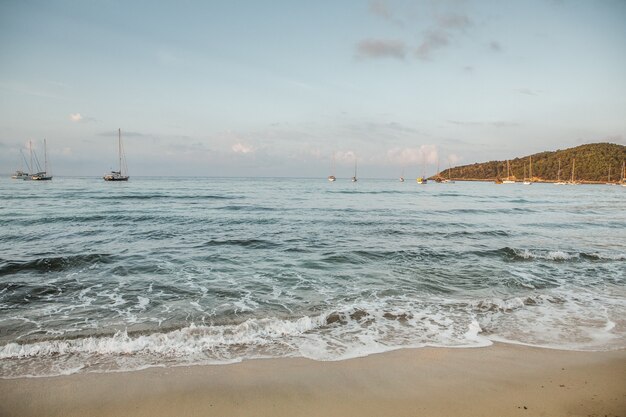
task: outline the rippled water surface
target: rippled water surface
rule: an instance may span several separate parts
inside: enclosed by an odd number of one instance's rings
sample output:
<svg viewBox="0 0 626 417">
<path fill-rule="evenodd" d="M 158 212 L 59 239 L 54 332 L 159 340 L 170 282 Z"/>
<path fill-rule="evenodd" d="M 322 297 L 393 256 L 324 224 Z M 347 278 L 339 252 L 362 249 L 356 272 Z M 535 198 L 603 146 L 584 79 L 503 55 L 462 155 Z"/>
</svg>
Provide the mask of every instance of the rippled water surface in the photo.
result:
<svg viewBox="0 0 626 417">
<path fill-rule="evenodd" d="M 96 178 L 58 178 L 44 183 L 0 179 L 0 377 L 33 376 L 199 363 L 226 363 L 254 357 L 302 356 L 320 360 L 336 360 L 409 346 L 482 346 L 496 340 L 567 349 L 600 350 L 626 348 L 626 188 L 613 186 L 497 185 L 491 183 L 419 184 L 386 180 L 336 181 L 305 179 L 133 178 L 127 183 L 106 183 Z"/>
</svg>

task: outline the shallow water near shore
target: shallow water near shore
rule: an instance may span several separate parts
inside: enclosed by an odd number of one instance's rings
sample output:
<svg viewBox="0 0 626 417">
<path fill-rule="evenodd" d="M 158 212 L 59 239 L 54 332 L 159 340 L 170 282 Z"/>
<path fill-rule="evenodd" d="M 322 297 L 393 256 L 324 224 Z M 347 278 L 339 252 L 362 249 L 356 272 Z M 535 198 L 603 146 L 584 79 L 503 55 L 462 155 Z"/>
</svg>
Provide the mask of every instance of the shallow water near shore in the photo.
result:
<svg viewBox="0 0 626 417">
<path fill-rule="evenodd" d="M 626 188 L 597 185 L 570 186 L 473 183 L 435 184 L 363 179 L 354 184 L 343 178 L 332 184 L 323 179 L 132 178 L 128 183 L 107 183 L 97 178 L 57 178 L 45 183 L 0 179 L 0 377 L 38 376 L 97 371 L 101 372 L 187 364 L 228 363 L 248 358 L 298 356 L 321 360 L 338 360 L 405 347 L 436 346 L 464 347 L 485 346 L 495 340 L 564 349 L 605 350 L 626 348 Z"/>
</svg>

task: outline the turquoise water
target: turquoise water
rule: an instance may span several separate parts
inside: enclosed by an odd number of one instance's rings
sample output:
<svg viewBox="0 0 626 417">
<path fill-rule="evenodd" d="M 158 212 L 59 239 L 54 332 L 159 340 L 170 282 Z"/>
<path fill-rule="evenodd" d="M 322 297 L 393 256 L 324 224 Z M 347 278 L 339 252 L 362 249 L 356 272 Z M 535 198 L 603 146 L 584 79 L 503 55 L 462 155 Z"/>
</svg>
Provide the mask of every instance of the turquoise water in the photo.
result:
<svg viewBox="0 0 626 417">
<path fill-rule="evenodd" d="M 44 183 L 0 179 L 0 377 L 35 376 L 202 363 L 227 363 L 249 358 L 299 356 L 322 360 L 338 360 L 405 347 L 436 346 L 473 347 L 503 341 L 564 349 L 601 350 L 626 348 L 626 187 L 582 185 L 574 186 L 468 183 L 418 185 L 414 181 L 370 180 L 329 182 L 324 179 L 133 178 L 127 183 L 108 183 L 96 178 L 60 178 Z"/>
</svg>

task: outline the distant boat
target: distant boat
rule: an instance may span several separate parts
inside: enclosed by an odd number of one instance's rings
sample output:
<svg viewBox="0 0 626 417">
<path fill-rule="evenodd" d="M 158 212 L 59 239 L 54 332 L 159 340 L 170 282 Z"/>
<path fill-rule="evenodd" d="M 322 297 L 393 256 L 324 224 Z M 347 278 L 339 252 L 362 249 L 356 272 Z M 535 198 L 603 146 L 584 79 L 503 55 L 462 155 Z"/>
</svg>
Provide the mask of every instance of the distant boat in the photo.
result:
<svg viewBox="0 0 626 417">
<path fill-rule="evenodd" d="M 575 180 L 575 157 L 572 161 L 572 169 L 571 178 L 569 182 L 566 184 L 571 185 L 576 185 L 580 184 Z"/>
<path fill-rule="evenodd" d="M 561 180 L 561 161 L 559 157 L 559 166 L 557 174 L 557 180 L 555 184 L 556 185 L 566 185 L 567 183 Z"/>
<path fill-rule="evenodd" d="M 507 177 L 501 181 L 503 182 L 501 183 L 507 184 L 511 184 L 515 183 L 515 181 L 514 179 L 510 179 L 512 178 L 510 174 L 510 164 L 508 159 L 507 162 Z"/>
<path fill-rule="evenodd" d="M 328 177 L 328 181 L 333 182 L 337 181 L 336 180 L 335 173 L 335 156 L 334 152 L 332 156 L 331 173 L 333 173 L 329 176 Z"/>
<path fill-rule="evenodd" d="M 125 157 L 122 146 L 121 137 L 121 129 L 118 129 L 118 149 L 119 167 L 119 171 L 112 171 L 109 173 L 104 175 L 103 178 L 106 181 L 128 181 L 129 176 L 124 174 L 121 167 L 126 166 L 126 162 Z M 121 162 L 124 161 L 124 164 Z M 126 172 L 127 174 L 127 167 Z"/>
<path fill-rule="evenodd" d="M 456 182 L 451 179 L 451 167 L 449 159 L 448 162 L 449 166 L 448 173 L 448 178 L 443 180 L 444 183 L 454 183 Z"/>
<path fill-rule="evenodd" d="M 31 170 L 30 169 L 29 167 L 28 171 L 24 171 L 22 163 L 22 168 L 19 169 L 15 171 L 15 173 L 10 177 L 13 179 L 18 179 L 23 180 L 30 177 L 30 174 L 27 172 Z M 20 152 L 22 159 L 22 161 L 25 162 L 27 167 L 28 167 L 28 164 L 25 159 L 24 155 L 21 149 L 20 148 Z"/>
<path fill-rule="evenodd" d="M 358 181 L 357 176 L 357 160 L 355 156 L 354 176 L 351 179 L 352 182 L 356 182 Z"/>
<path fill-rule="evenodd" d="M 526 179 L 526 168 L 524 164 L 524 180 L 523 184 L 526 185 L 532 185 L 532 157 L 530 157 L 529 170 L 529 177 L 530 178 Z"/>
<path fill-rule="evenodd" d="M 611 166 L 609 163 L 608 172 L 608 176 L 606 185 L 611 185 L 613 186 L 618 184 L 615 182 L 611 182 Z"/>
<path fill-rule="evenodd" d="M 23 180 L 30 176 L 30 174 L 22 170 L 16 170 L 14 174 L 10 177 L 13 179 L 21 179 Z"/>
<path fill-rule="evenodd" d="M 416 179 L 416 182 L 419 184 L 427 184 L 427 178 L 425 175 L 426 164 L 426 160 L 424 156 L 423 158 L 422 165 L 422 175 Z"/>
<path fill-rule="evenodd" d="M 401 182 L 405 182 L 404 173 L 404 167 L 402 170 L 402 173 L 400 177 L 399 176 L 399 181 Z"/>
<path fill-rule="evenodd" d="M 52 180 L 53 177 L 47 173 L 48 169 L 47 164 L 48 166 L 47 159 L 47 152 L 46 139 L 44 139 L 44 170 L 41 170 L 37 156 L 34 153 L 36 163 L 39 169 L 37 173 L 30 175 L 30 180 L 41 181 Z M 32 148 L 32 142 L 30 142 L 31 162 L 31 167 L 33 166 L 32 161 L 32 157 L 33 153 Z"/>
</svg>

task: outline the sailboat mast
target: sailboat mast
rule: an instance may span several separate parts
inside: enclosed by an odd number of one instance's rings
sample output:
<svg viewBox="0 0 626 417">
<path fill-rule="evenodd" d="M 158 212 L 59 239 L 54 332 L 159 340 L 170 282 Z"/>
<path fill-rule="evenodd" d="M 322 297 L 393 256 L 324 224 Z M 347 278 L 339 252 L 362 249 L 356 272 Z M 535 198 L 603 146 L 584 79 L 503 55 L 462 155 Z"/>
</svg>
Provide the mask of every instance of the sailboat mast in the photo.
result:
<svg viewBox="0 0 626 417">
<path fill-rule="evenodd" d="M 561 165 L 561 161 L 559 157 L 558 163 L 559 161 L 559 166 L 557 176 L 557 182 L 560 182 Z"/>
<path fill-rule="evenodd" d="M 48 173 L 47 162 L 47 147 L 46 140 L 44 137 L 44 172 Z"/>
<path fill-rule="evenodd" d="M 529 169 L 529 178 L 531 182 L 532 180 L 532 156 L 530 156 Z"/>
<path fill-rule="evenodd" d="M 574 182 L 575 174 L 575 159 L 574 157 L 572 164 L 572 169 L 571 180 L 572 184 Z"/>
<path fill-rule="evenodd" d="M 31 170 L 33 170 L 32 166 L 33 167 L 34 167 L 33 162 L 32 143 L 32 140 L 29 140 L 29 146 L 30 158 L 30 162 Z M 33 173 L 31 172 L 30 174 L 32 175 Z"/>
<path fill-rule="evenodd" d="M 118 128 L 118 150 L 119 164 L 119 168 L 120 176 L 122 173 L 122 161 L 121 142 L 121 128 Z"/>
</svg>

